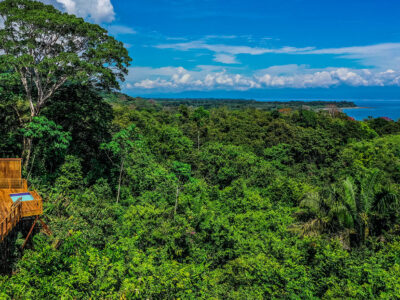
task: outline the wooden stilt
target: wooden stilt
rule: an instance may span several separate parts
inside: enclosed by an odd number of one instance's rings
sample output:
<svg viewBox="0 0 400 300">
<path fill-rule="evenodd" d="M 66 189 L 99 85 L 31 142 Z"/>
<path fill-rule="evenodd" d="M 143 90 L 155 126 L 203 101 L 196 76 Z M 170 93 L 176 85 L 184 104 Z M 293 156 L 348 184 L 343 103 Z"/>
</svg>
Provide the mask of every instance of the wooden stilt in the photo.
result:
<svg viewBox="0 0 400 300">
<path fill-rule="evenodd" d="M 39 217 L 39 220 L 43 228 L 45 233 L 49 236 L 51 236 L 53 233 L 52 232 L 45 222 Z"/>
<path fill-rule="evenodd" d="M 33 231 L 35 224 L 36 226 L 37 221 L 39 218 L 39 216 L 36 216 L 36 217 L 28 234 L 23 245 L 22 244 L 22 249 L 24 249 L 27 243 L 29 238 Z"/>
</svg>

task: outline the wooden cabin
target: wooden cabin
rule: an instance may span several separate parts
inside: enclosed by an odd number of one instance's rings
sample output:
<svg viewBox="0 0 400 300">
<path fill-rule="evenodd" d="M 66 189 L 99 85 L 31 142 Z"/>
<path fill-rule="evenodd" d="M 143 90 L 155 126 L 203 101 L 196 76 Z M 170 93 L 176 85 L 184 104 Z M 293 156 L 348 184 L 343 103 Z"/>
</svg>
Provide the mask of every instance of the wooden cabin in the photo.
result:
<svg viewBox="0 0 400 300">
<path fill-rule="evenodd" d="M 6 159 L 0 159 L 0 243 L 6 237 L 21 220 L 21 219 L 36 216 L 40 216 L 43 212 L 42 199 L 36 191 L 29 191 L 28 189 L 27 180 L 22 178 L 22 160 L 17 158 L 8 158 Z"/>
</svg>

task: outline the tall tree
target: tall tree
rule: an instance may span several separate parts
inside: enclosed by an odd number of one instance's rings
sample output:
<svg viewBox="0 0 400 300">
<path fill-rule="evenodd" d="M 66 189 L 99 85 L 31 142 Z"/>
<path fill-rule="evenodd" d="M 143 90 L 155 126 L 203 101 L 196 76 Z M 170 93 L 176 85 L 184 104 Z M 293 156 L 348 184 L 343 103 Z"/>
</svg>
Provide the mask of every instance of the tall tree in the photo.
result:
<svg viewBox="0 0 400 300">
<path fill-rule="evenodd" d="M 177 213 L 178 205 L 178 201 L 181 187 L 186 181 L 190 179 L 191 175 L 191 167 L 189 164 L 181 163 L 183 162 L 174 161 L 172 165 L 172 171 L 176 178 L 175 179 L 177 183 L 176 188 L 175 204 L 174 209 L 174 218 Z"/>
<path fill-rule="evenodd" d="M 77 80 L 82 83 L 108 89 L 119 88 L 119 81 L 123 81 L 131 61 L 127 51 L 122 43 L 109 36 L 106 30 L 97 25 L 86 22 L 81 18 L 61 12 L 53 7 L 36 1 L 26 0 L 6 0 L 0 3 L 0 19 L 3 24 L 0 28 L 0 52 L 4 53 L 0 57 L 0 64 L 7 65 L 10 70 L 18 74 L 27 100 L 30 108 L 30 118 L 37 116 L 57 90 L 69 80 Z M 31 148 L 31 142 L 28 138 L 25 144 L 26 156 L 26 164 L 29 159 Z"/>
<path fill-rule="evenodd" d="M 116 202 L 118 203 L 120 198 L 120 194 L 123 174 L 124 170 L 124 165 L 129 155 L 137 145 L 137 141 L 140 140 L 140 136 L 134 123 L 127 128 L 120 131 L 115 134 L 110 142 L 102 144 L 102 149 L 110 152 L 113 156 L 118 158 L 119 162 L 115 162 L 110 158 L 110 159 L 114 165 L 119 165 L 119 174 L 117 195 Z"/>
<path fill-rule="evenodd" d="M 198 107 L 200 108 L 195 109 L 192 116 L 193 120 L 196 122 L 197 132 L 197 146 L 198 152 L 200 149 L 200 132 L 204 127 L 209 117 L 209 112 L 202 107 Z"/>
</svg>

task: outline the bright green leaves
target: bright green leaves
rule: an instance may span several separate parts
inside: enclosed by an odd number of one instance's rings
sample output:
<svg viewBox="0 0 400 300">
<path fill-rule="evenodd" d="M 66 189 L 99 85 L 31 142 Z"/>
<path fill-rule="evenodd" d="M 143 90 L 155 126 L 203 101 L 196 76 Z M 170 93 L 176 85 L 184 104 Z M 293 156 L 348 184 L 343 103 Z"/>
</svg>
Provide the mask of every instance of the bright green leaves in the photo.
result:
<svg viewBox="0 0 400 300">
<path fill-rule="evenodd" d="M 371 169 L 378 168 L 386 173 L 393 182 L 399 182 L 400 178 L 400 135 L 396 135 L 392 136 L 388 136 L 370 141 L 363 141 L 347 145 L 342 152 L 340 162 L 342 165 L 351 166 L 345 170 L 353 176 L 361 173 L 370 172 Z M 341 173 L 345 173 L 342 170 Z"/>
<path fill-rule="evenodd" d="M 51 142 L 52 148 L 48 150 L 62 151 L 67 149 L 71 139 L 69 133 L 62 131 L 62 127 L 58 125 L 44 117 L 35 117 L 32 122 L 28 123 L 26 127 L 22 129 L 24 136 L 30 138 L 39 140 L 42 143 L 47 143 Z"/>
<path fill-rule="evenodd" d="M 191 166 L 182 162 L 174 161 L 172 164 L 172 171 L 179 180 L 184 182 L 190 179 L 191 177 Z"/>
<path fill-rule="evenodd" d="M 102 149 L 110 151 L 112 154 L 123 157 L 127 155 L 133 148 L 139 144 L 140 136 L 137 130 L 136 125 L 133 124 L 126 128 L 120 131 L 114 135 L 109 143 L 102 145 Z"/>
<path fill-rule="evenodd" d="M 156 132 L 154 132 L 154 135 L 149 138 L 153 152 L 159 157 L 166 159 L 181 160 L 185 160 L 189 155 L 192 149 L 193 145 L 192 141 L 187 137 L 183 133 L 179 128 L 172 126 L 168 125 L 164 125 L 160 128 L 156 128 Z"/>
<path fill-rule="evenodd" d="M 206 110 L 202 107 L 196 108 L 193 112 L 192 116 L 191 116 L 198 126 L 199 127 L 203 126 L 207 121 L 210 115 L 209 111 Z"/>
<path fill-rule="evenodd" d="M 44 117 L 36 117 L 21 130 L 24 136 L 25 137 L 31 139 L 36 146 L 35 149 L 35 153 L 42 159 L 59 158 L 63 156 L 67 149 L 71 141 L 70 133 L 62 130 L 62 127 Z"/>
</svg>

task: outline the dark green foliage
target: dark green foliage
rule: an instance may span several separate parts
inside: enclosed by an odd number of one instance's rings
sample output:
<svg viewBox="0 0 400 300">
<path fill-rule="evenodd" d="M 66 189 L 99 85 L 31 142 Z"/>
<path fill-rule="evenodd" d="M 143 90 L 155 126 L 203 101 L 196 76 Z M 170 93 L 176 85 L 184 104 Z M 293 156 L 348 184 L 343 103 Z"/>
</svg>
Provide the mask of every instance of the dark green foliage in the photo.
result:
<svg viewBox="0 0 400 300">
<path fill-rule="evenodd" d="M 113 117 L 113 113 L 112 109 L 102 98 L 97 91 L 89 87 L 71 83 L 69 83 L 63 88 L 61 88 L 49 102 L 42 114 L 49 119 L 62 126 L 63 130 L 69 132 L 73 141 L 68 148 L 68 154 L 78 156 L 82 159 L 83 170 L 92 183 L 96 181 L 98 177 L 105 175 L 105 168 L 109 167 L 109 161 L 101 155 L 100 144 L 107 142 L 111 139 L 111 129 Z"/>
<path fill-rule="evenodd" d="M 62 191 L 66 191 L 78 189 L 78 188 L 83 186 L 83 174 L 80 159 L 70 155 L 66 156 L 64 164 L 60 167 L 59 176 L 55 183 L 56 188 Z"/>
<path fill-rule="evenodd" d="M 64 132 L 61 126 L 43 116 L 39 117 L 34 117 L 25 127 L 21 129 L 23 136 L 31 140 L 34 150 L 32 154 L 33 157 L 31 163 L 30 170 L 31 172 L 34 167 L 38 173 L 41 171 L 50 170 L 50 173 L 54 172 L 59 164 L 65 156 L 68 148 L 72 139 L 70 132 Z M 44 174 L 45 178 L 48 174 Z"/>
<path fill-rule="evenodd" d="M 399 133 L 400 131 L 400 123 L 389 120 L 387 120 L 384 118 L 374 118 L 367 120 L 368 125 L 373 129 L 380 135 L 392 134 Z"/>
<path fill-rule="evenodd" d="M 0 66 L 0 123 L 2 127 L 0 131 L 0 152 L 2 157 L 11 157 L 20 151 L 22 142 L 22 134 L 20 130 L 21 126 L 30 120 L 26 115 L 28 109 L 27 105 L 20 95 L 21 89 L 18 85 L 18 76 L 10 71 L 7 66 Z"/>
</svg>

